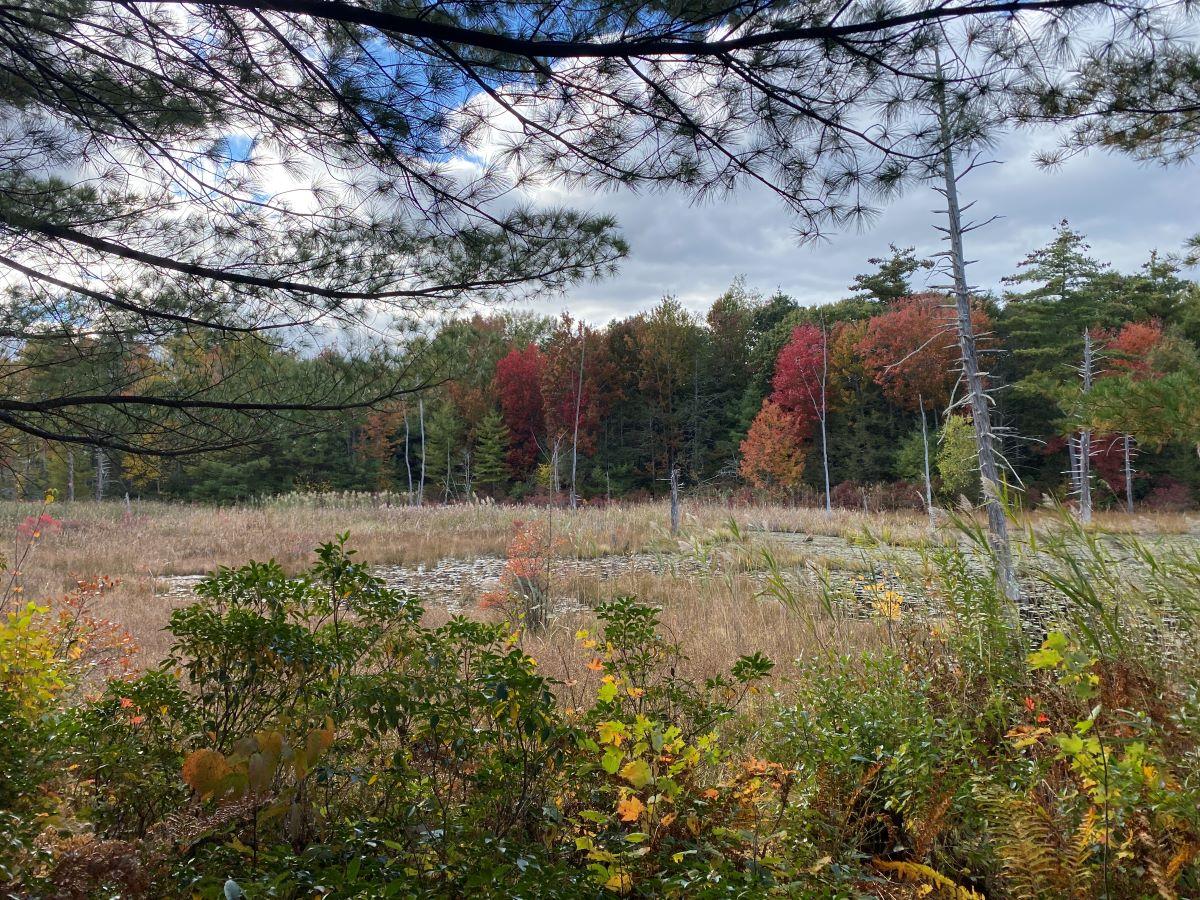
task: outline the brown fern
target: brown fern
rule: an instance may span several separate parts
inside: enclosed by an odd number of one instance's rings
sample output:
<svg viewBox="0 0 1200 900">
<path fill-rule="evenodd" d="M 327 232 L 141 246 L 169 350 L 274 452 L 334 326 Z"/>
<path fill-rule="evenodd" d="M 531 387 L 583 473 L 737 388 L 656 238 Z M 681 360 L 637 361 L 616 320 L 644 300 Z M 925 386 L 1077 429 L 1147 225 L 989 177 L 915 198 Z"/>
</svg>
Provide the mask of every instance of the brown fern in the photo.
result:
<svg viewBox="0 0 1200 900">
<path fill-rule="evenodd" d="M 1005 794 L 991 797 L 987 804 L 994 818 L 992 829 L 993 844 L 1002 870 L 1006 894 L 1021 900 L 1041 900 L 1045 898 L 1084 900 L 1093 896 L 1094 873 L 1091 864 L 1091 824 L 1087 818 L 1078 826 L 1072 827 L 1050 808 L 1032 795 Z"/>
<path fill-rule="evenodd" d="M 982 896 L 969 888 L 961 886 L 948 877 L 925 865 L 913 862 L 881 860 L 877 859 L 872 862 L 878 870 L 899 881 L 915 883 L 930 886 L 934 892 L 933 896 L 953 900 L 983 900 Z"/>
</svg>

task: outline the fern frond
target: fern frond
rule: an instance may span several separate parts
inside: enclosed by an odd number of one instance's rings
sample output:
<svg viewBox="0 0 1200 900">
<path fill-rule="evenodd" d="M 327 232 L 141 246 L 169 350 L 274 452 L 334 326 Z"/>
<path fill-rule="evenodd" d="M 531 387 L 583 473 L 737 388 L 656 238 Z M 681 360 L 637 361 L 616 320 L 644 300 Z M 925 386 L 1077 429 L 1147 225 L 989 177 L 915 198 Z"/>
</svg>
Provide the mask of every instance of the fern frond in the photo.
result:
<svg viewBox="0 0 1200 900">
<path fill-rule="evenodd" d="M 1184 868 L 1192 862 L 1200 853 L 1200 842 L 1192 841 L 1184 844 L 1171 858 L 1164 872 L 1164 876 L 1170 885 L 1174 885 L 1182 873 Z"/>
<path fill-rule="evenodd" d="M 931 885 L 940 897 L 944 897 L 950 900 L 984 900 L 982 895 L 966 887 L 961 886 L 948 877 L 925 865 L 912 862 L 874 859 L 872 864 L 880 871 L 899 881 Z"/>
<path fill-rule="evenodd" d="M 992 814 L 992 842 L 1004 876 L 1006 893 L 1018 900 L 1039 900 L 1043 898 L 1083 898 L 1091 896 L 1090 888 L 1094 872 L 1089 864 L 1093 853 L 1094 811 L 1088 813 L 1078 827 L 1073 827 L 1058 817 L 1033 795 L 993 794 L 987 805 Z"/>
</svg>

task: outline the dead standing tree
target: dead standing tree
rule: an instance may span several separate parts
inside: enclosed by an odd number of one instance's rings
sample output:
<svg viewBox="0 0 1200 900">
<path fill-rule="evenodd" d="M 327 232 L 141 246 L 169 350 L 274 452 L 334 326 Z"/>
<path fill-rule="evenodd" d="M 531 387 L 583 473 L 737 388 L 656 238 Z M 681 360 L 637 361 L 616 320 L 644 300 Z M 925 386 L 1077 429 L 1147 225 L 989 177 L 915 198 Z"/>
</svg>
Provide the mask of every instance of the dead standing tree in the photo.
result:
<svg viewBox="0 0 1200 900">
<path fill-rule="evenodd" d="M 1090 524 L 1093 512 L 1091 467 L 1092 445 L 1092 431 L 1085 427 L 1078 434 L 1075 456 L 1075 480 L 1079 519 L 1084 524 Z M 1083 336 L 1084 344 L 1082 364 L 1079 371 L 1082 383 L 1082 391 L 1085 398 L 1092 388 L 1095 362 L 1090 329 L 1085 329 Z"/>
<path fill-rule="evenodd" d="M 918 400 L 920 415 L 923 456 L 924 495 L 926 509 L 932 526 L 935 519 L 932 490 L 929 446 L 926 411 L 923 398 L 919 393 Z"/>
<path fill-rule="evenodd" d="M 578 503 L 577 482 L 578 446 L 582 396 L 583 390 L 584 369 L 586 342 L 586 331 L 581 322 L 580 329 L 580 350 L 578 374 L 576 386 L 573 424 L 570 499 L 570 506 L 573 510 L 577 508 Z"/>
<path fill-rule="evenodd" d="M 823 470 L 825 494 L 825 509 L 826 515 L 832 515 L 827 425 L 828 411 L 828 331 L 823 315 L 820 323 L 822 342 L 822 364 L 819 403 L 818 407 L 821 438 Z"/>
<path fill-rule="evenodd" d="M 955 167 L 956 125 L 947 102 L 944 69 L 938 59 L 935 98 L 942 159 L 941 171 L 942 183 L 936 188 L 946 201 L 946 226 L 940 228 L 948 242 L 947 259 L 951 271 L 956 327 L 961 357 L 962 376 L 973 421 L 984 502 L 988 523 L 988 541 L 996 563 L 998 581 L 1005 596 L 1019 607 L 1022 597 L 1015 570 L 996 436 L 992 424 L 992 413 L 971 316 L 971 294 L 966 275 L 966 260 L 963 241 L 964 234 L 987 223 L 963 224 L 958 188 L 960 180 L 973 170 L 975 163 L 970 164 L 960 175 Z"/>
</svg>

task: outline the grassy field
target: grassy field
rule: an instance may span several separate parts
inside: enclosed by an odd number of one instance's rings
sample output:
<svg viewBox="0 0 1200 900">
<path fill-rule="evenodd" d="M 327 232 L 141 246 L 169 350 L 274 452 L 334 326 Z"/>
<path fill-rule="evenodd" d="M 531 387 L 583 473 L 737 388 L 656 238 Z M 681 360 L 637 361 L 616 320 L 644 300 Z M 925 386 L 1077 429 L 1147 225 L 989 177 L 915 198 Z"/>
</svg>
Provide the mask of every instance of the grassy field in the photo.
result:
<svg viewBox="0 0 1200 900">
<path fill-rule="evenodd" d="M 760 551 L 767 547 L 784 570 L 873 570 L 886 563 L 889 549 L 909 550 L 955 539 L 952 527 L 932 527 L 925 515 L 816 509 L 781 506 L 730 507 L 710 502 L 685 504 L 680 534 L 671 536 L 666 503 L 618 504 L 569 510 L 484 504 L 418 508 L 385 504 L 364 495 L 295 495 L 260 505 L 221 508 L 147 502 L 57 503 L 45 510 L 62 523 L 32 541 L 20 532 L 20 522 L 43 511 L 38 503 L 3 503 L 0 514 L 10 533 L 8 583 L 32 598 L 53 597 L 71 590 L 79 579 L 110 578 L 117 584 L 96 601 L 95 612 L 131 630 L 147 662 L 161 657 L 170 644 L 162 629 L 180 595 L 169 591 L 173 577 L 203 575 L 223 566 L 274 558 L 290 573 L 310 566 L 316 546 L 346 532 L 360 559 L 374 566 L 424 566 L 431 578 L 465 560 L 504 556 L 516 522 L 538 521 L 552 534 L 555 557 L 589 559 L 650 554 L 660 559 L 659 571 L 621 571 L 603 576 L 563 573 L 555 578 L 555 594 L 575 598 L 582 607 L 625 593 L 663 607 L 665 626 L 678 636 L 699 676 L 712 674 L 743 653 L 760 650 L 780 661 L 792 660 L 811 644 L 816 621 L 785 614 L 779 603 L 763 603 L 761 578 L 750 577 L 765 564 Z M 1097 516 L 1096 528 L 1109 532 L 1187 538 L 1200 528 L 1200 519 L 1181 514 L 1126 516 L 1114 513 Z M 559 617 L 546 634 L 527 637 L 532 650 L 552 660 L 587 615 L 585 611 Z M 878 638 L 881 626 L 858 622 L 839 639 L 856 644 Z M 804 603 L 815 602 L 811 579 L 790 584 Z M 448 614 L 434 603 L 427 614 L 433 621 Z M 466 614 L 483 616 L 467 597 Z"/>
<path fill-rule="evenodd" d="M 558 510 L 482 505 L 416 509 L 352 497 L 297 497 L 233 509 L 139 503 L 9 504 L 0 509 L 11 536 L 0 626 L 0 824 L 17 836 L 0 848 L 0 893 L 15 896 L 218 896 L 232 875 L 250 896 L 381 896 L 380 884 L 421 882 L 415 896 L 682 897 L 703 881 L 721 887 L 696 896 L 900 897 L 1135 897 L 1149 877 L 1159 897 L 1200 896 L 1200 541 L 1195 517 L 1103 515 L 1088 529 L 1049 509 L 1014 524 L 1024 605 L 1019 613 L 1001 594 L 987 556 L 971 550 L 971 519 L 690 503 L 674 536 L 664 503 Z M 61 602 L 31 613 L 22 602 L 68 595 L 81 582 L 100 586 L 90 611 L 129 630 L 138 648 Z M 302 585 L 252 569 L 223 574 L 217 588 L 194 593 L 199 575 L 272 557 Z M 313 548 L 344 533 L 357 556 Z"/>
</svg>

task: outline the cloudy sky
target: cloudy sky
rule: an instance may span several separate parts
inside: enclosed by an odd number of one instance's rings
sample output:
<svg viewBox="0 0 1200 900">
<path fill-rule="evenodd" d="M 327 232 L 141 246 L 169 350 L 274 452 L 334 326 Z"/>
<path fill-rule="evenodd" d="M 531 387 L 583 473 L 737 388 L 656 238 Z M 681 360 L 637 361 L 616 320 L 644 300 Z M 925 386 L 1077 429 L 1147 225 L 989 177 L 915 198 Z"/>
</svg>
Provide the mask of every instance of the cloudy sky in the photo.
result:
<svg viewBox="0 0 1200 900">
<path fill-rule="evenodd" d="M 941 248 L 934 226 L 941 198 L 928 188 L 917 188 L 886 209 L 867 231 L 841 234 L 815 246 L 799 246 L 781 204 L 762 191 L 745 189 L 726 201 L 696 206 L 679 194 L 634 195 L 551 192 L 553 201 L 618 218 L 632 249 L 619 275 L 607 281 L 576 286 L 567 296 L 539 304 L 537 310 L 552 313 L 564 308 L 596 324 L 651 307 L 664 294 L 673 294 L 691 308 L 702 312 L 738 274 L 745 275 L 748 285 L 767 293 L 779 288 L 809 305 L 844 297 L 855 274 L 868 270 L 867 257 L 885 255 L 889 242 L 933 255 Z M 1003 216 L 998 221 L 968 237 L 968 256 L 978 260 L 969 273 L 974 284 L 994 289 L 1028 251 L 1048 242 L 1054 225 L 1064 217 L 1088 236 L 1095 256 L 1127 271 L 1137 268 L 1152 250 L 1177 251 L 1187 237 L 1200 231 L 1200 167 L 1164 168 L 1139 164 L 1124 157 L 1097 153 L 1069 161 L 1059 170 L 1047 173 L 1030 161 L 1033 148 L 1053 146 L 1053 138 L 1024 134 L 1011 137 L 994 155 L 1005 162 L 975 172 L 962 184 L 963 200 L 976 200 L 975 217 Z"/>
</svg>

